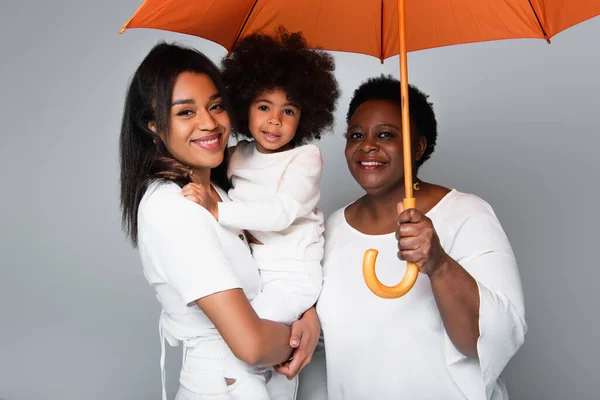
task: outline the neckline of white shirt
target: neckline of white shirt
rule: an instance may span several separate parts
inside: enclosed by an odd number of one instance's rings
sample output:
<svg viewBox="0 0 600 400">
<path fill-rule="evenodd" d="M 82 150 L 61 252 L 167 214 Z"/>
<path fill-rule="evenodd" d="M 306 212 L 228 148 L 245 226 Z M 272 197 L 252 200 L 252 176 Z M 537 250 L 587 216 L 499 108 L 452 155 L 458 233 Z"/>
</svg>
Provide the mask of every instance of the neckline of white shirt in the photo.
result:
<svg viewBox="0 0 600 400">
<path fill-rule="evenodd" d="M 355 202 L 353 202 L 343 207 L 341 211 L 342 215 L 341 215 L 344 226 L 353 232 L 357 234 L 365 237 L 374 238 L 383 238 L 391 235 L 395 235 L 395 231 L 390 233 L 373 235 L 363 233 L 350 225 L 347 220 L 345 214 L 345 209 Z M 446 202 L 454 194 L 459 192 L 455 189 L 451 189 L 443 198 L 428 211 L 425 215 L 428 216 L 441 206 L 441 204 Z"/>
<path fill-rule="evenodd" d="M 272 152 L 268 153 L 264 153 L 259 151 L 256 146 L 256 141 L 250 141 L 248 145 L 246 146 L 251 146 L 252 151 L 253 155 L 260 157 L 265 157 L 265 158 L 269 157 L 272 158 L 279 157 L 283 157 L 292 153 L 305 145 L 299 145 L 295 147 L 293 147 L 287 150 L 281 151 Z"/>
</svg>

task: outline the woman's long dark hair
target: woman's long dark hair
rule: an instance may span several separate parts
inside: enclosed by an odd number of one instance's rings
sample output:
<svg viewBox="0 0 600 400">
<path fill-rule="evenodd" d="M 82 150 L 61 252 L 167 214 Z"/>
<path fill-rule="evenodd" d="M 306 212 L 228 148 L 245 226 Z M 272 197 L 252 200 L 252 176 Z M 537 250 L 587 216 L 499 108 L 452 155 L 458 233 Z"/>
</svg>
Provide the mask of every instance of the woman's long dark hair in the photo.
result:
<svg viewBox="0 0 600 400">
<path fill-rule="evenodd" d="M 147 127 L 150 120 L 155 122 L 157 132 L 168 132 L 173 88 L 177 76 L 183 72 L 205 74 L 211 78 L 223 99 L 223 103 L 229 115 L 233 115 L 230 106 L 220 72 L 213 62 L 198 51 L 178 45 L 161 42 L 154 46 L 135 72 L 128 89 L 125 102 L 120 138 L 121 194 L 122 226 L 135 248 L 137 244 L 138 230 L 137 215 L 140 202 L 150 183 L 160 179 L 175 182 L 181 187 L 190 182 L 189 168 L 181 163 L 172 156 L 158 135 Z M 225 151 L 223 162 L 211 171 L 211 180 L 225 190 L 229 189 L 230 185 L 226 175 L 227 163 Z"/>
</svg>

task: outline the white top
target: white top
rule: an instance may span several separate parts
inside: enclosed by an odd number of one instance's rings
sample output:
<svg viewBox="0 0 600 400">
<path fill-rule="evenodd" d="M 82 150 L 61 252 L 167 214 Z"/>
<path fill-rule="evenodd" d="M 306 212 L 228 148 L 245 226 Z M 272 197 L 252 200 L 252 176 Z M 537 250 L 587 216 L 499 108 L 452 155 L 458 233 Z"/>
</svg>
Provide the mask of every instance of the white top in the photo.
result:
<svg viewBox="0 0 600 400">
<path fill-rule="evenodd" d="M 142 198 L 138 213 L 138 243 L 145 277 L 155 290 L 162 305 L 161 325 L 170 343 L 175 346 L 174 339 L 193 346 L 194 340 L 205 336 L 220 336 L 214 325 L 194 302 L 198 299 L 225 290 L 241 288 L 250 300 L 256 297 L 260 290 L 260 278 L 257 266 L 252 257 L 242 232 L 237 229 L 222 227 L 206 209 L 184 198 L 178 185 L 170 182 L 152 183 Z M 228 201 L 227 195 L 219 188 L 215 188 L 224 202 Z"/>
<path fill-rule="evenodd" d="M 420 274 L 414 287 L 406 296 L 396 299 L 382 299 L 371 293 L 364 282 L 361 267 L 364 251 L 370 248 L 379 249 L 376 269 L 378 277 L 386 285 L 396 285 L 404 275 L 406 263 L 397 259 L 397 243 L 394 233 L 382 235 L 365 235 L 351 227 L 345 219 L 343 208 L 330 215 L 326 223 L 323 290 L 317 307 L 325 339 L 329 400 L 378 399 L 461 399 L 478 400 L 483 399 L 508 400 L 506 388 L 499 376 L 507 363 L 523 343 L 527 327 L 524 318 L 524 306 L 520 279 L 512 249 L 502 228 L 489 204 L 476 196 L 452 190 L 426 215 L 432 220 L 442 245 L 446 252 L 477 280 L 480 298 L 480 337 L 477 344 L 479 360 L 469 359 L 457 350 L 447 335 L 434 299 L 428 275 Z"/>
<path fill-rule="evenodd" d="M 240 141 L 230 157 L 228 172 L 233 188 L 229 193 L 232 202 L 218 203 L 219 223 L 226 226 L 249 230 L 264 246 L 253 246 L 253 255 L 257 260 L 270 259 L 321 260 L 323 253 L 323 215 L 316 207 L 320 197 L 320 181 L 323 164 L 319 148 L 313 144 L 302 146 L 286 151 L 268 154 L 259 153 L 254 142 Z"/>
</svg>

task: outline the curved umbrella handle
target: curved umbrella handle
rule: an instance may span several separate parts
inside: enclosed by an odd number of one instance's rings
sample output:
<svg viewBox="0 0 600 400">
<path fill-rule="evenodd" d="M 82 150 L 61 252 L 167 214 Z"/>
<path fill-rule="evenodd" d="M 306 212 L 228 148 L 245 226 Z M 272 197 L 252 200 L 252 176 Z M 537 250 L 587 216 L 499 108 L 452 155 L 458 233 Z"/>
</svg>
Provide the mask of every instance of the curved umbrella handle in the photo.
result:
<svg viewBox="0 0 600 400">
<path fill-rule="evenodd" d="M 375 273 L 375 267 L 378 251 L 374 249 L 370 249 L 365 252 L 362 265 L 364 279 L 369 289 L 377 296 L 388 299 L 398 298 L 404 295 L 410 291 L 416 282 L 419 272 L 417 265 L 413 263 L 407 263 L 406 273 L 401 282 L 394 286 L 387 286 L 380 282 Z"/>
<path fill-rule="evenodd" d="M 363 276 L 368 288 L 376 295 L 382 298 L 390 299 L 402 297 L 412 289 L 418 277 L 419 269 L 415 263 L 407 263 L 405 275 L 401 281 L 396 286 L 387 286 L 380 282 L 376 275 L 375 267 L 378 251 L 374 249 L 369 249 L 364 254 L 362 266 Z M 404 198 L 404 209 L 415 208 L 416 204 L 414 197 Z M 398 214 L 402 210 L 398 204 Z"/>
</svg>

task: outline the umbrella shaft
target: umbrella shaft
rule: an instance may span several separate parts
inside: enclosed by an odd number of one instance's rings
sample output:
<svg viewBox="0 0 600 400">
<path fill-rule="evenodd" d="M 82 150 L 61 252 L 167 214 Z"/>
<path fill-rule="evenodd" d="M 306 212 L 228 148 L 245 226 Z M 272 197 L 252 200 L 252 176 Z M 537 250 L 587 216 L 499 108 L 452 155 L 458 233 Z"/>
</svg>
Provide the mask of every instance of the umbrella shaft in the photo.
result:
<svg viewBox="0 0 600 400">
<path fill-rule="evenodd" d="M 402 125 L 403 150 L 404 158 L 405 199 L 413 199 L 412 172 L 412 151 L 410 129 L 409 96 L 408 91 L 408 72 L 407 49 L 406 27 L 405 0 L 398 0 L 398 18 L 399 40 L 400 75 L 401 91 Z"/>
</svg>

